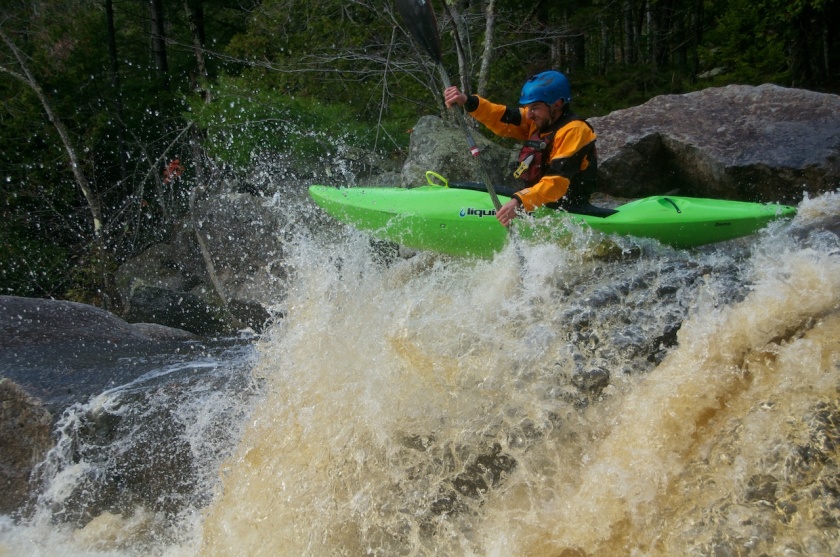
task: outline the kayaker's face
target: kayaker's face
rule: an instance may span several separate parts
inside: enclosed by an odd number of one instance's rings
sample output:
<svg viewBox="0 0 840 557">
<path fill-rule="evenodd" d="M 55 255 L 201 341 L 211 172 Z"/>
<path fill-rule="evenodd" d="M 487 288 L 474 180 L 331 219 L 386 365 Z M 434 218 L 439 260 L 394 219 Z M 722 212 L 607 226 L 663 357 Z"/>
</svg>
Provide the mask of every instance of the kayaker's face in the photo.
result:
<svg viewBox="0 0 840 557">
<path fill-rule="evenodd" d="M 540 131 L 544 131 L 554 122 L 561 112 L 562 106 L 562 99 L 551 106 L 544 102 L 535 102 L 524 106 L 527 118 L 533 121 L 536 126 Z"/>
</svg>

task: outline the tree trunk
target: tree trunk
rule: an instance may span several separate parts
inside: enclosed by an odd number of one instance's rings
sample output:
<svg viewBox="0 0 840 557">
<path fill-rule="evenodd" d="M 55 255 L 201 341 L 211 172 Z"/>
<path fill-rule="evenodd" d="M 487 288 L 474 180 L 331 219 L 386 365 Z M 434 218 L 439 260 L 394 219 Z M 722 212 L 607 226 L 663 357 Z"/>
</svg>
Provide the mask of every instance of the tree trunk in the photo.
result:
<svg viewBox="0 0 840 557">
<path fill-rule="evenodd" d="M 196 239 L 210 279 L 213 286 L 222 303 L 223 307 L 227 308 L 228 304 L 228 299 L 223 286 L 217 275 L 211 255 L 201 231 L 201 225 L 196 219 L 195 205 L 197 193 L 203 191 L 203 188 L 197 187 L 191 190 L 188 201 L 189 209 Z"/>
<path fill-rule="evenodd" d="M 694 32 L 693 35 L 692 51 L 691 79 L 692 83 L 696 81 L 697 76 L 700 70 L 700 64 L 699 53 L 702 42 L 703 34 L 702 30 L 703 22 L 703 0 L 695 0 L 693 19 L 692 23 Z"/>
<path fill-rule="evenodd" d="M 92 217 L 94 242 L 94 258 L 97 271 L 101 277 L 100 292 L 102 303 L 105 309 L 109 308 L 110 281 L 107 269 L 107 261 L 103 233 L 103 222 L 101 206 L 98 198 L 95 194 L 82 170 L 81 163 L 69 132 L 53 109 L 47 97 L 29 68 L 23 55 L 7 35 L 0 28 L 0 37 L 10 49 L 18 64 L 20 73 L 4 66 L 0 65 L 0 70 L 25 84 L 35 93 L 48 117 L 58 134 L 67 154 L 70 168 L 75 180 L 87 203 Z"/>
<path fill-rule="evenodd" d="M 574 30 L 571 39 L 571 44 L 569 56 L 569 65 L 573 72 L 585 70 L 587 61 L 586 56 L 586 37 L 583 31 L 579 30 Z"/>
<path fill-rule="evenodd" d="M 477 94 L 481 96 L 486 96 L 488 83 L 490 65 L 493 57 L 495 18 L 495 0 L 487 0 L 485 7 L 485 14 L 486 22 L 485 27 L 484 46 L 479 73 Z"/>
<path fill-rule="evenodd" d="M 12 52 L 18 63 L 22 74 L 0 65 L 0 71 L 3 71 L 28 86 L 36 95 L 59 136 L 68 156 L 71 172 L 87 203 L 92 216 L 94 236 L 100 237 L 102 229 L 102 214 L 99 202 L 82 170 L 81 164 L 69 133 L 63 123 L 54 111 L 48 99 L 26 64 L 26 60 L 8 36 L 0 29 L 0 36 Z"/>
<path fill-rule="evenodd" d="M 121 90 L 121 84 L 116 43 L 116 35 L 114 19 L 113 0 L 106 0 L 105 4 L 111 79 L 112 88 L 115 96 L 116 127 L 117 133 L 117 146 L 119 158 L 120 179 L 123 183 L 128 179 L 127 162 L 127 156 L 125 146 L 125 131 L 123 113 L 123 108 Z"/>
<path fill-rule="evenodd" d="M 667 12 L 671 7 L 664 5 L 665 1 L 649 4 L 650 10 L 649 33 L 651 44 L 651 61 L 657 70 L 664 70 L 666 66 L 668 58 L 668 37 L 669 33 Z"/>
<path fill-rule="evenodd" d="M 611 48 L 611 35 L 609 29 L 603 18 L 600 21 L 600 33 L 601 47 L 599 50 L 600 54 L 599 67 L 599 75 L 605 76 L 609 60 Z"/>
<path fill-rule="evenodd" d="M 635 29 L 633 22 L 634 22 L 633 5 L 632 0 L 624 0 L 622 17 L 624 38 L 623 45 L 623 63 L 626 65 L 631 65 L 635 63 L 635 50 L 636 38 L 634 34 Z"/>
<path fill-rule="evenodd" d="M 149 0 L 150 17 L 151 27 L 151 36 L 153 56 L 156 70 L 163 80 L 164 84 L 168 86 L 168 66 L 166 44 L 166 37 L 164 17 L 164 12 L 162 0 Z"/>
<path fill-rule="evenodd" d="M 459 71 L 461 79 L 461 89 L 467 93 L 471 92 L 471 79 L 470 70 L 472 59 L 468 30 L 464 20 L 453 3 L 446 2 L 445 5 L 452 21 L 452 26 L 457 55 L 458 59 Z"/>
<path fill-rule="evenodd" d="M 206 102 L 210 103 L 209 92 L 206 82 L 208 75 L 204 53 L 203 5 L 202 0 L 184 0 L 184 6 L 190 31 L 192 37 L 193 51 L 196 59 L 198 75 L 196 87 Z"/>
</svg>

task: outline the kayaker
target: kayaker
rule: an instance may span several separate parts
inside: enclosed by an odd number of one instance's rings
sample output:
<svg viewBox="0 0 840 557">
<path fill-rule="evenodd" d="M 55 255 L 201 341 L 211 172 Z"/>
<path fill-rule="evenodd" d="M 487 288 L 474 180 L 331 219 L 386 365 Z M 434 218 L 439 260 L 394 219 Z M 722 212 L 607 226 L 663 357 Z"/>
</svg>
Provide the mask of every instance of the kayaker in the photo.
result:
<svg viewBox="0 0 840 557">
<path fill-rule="evenodd" d="M 444 90 L 444 98 L 447 106 L 460 105 L 474 118 L 486 126 L 497 135 L 525 141 L 519 157 L 519 166 L 513 174 L 522 180 L 522 189 L 497 211 L 496 217 L 502 225 L 507 226 L 520 208 L 530 212 L 542 205 L 569 210 L 581 205 L 588 205 L 590 195 L 594 192 L 597 176 L 596 134 L 590 125 L 571 111 L 571 94 L 569 82 L 565 75 L 556 71 L 544 71 L 529 78 L 523 86 L 518 107 L 510 107 L 493 103 L 476 95 L 465 95 L 455 85 Z"/>
</svg>

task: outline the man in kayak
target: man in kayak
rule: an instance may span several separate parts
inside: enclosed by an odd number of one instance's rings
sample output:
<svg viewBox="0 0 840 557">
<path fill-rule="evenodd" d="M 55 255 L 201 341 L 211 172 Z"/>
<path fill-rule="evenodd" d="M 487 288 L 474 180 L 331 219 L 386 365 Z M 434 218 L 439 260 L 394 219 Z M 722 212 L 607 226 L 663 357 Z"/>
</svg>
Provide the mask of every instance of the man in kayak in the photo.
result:
<svg viewBox="0 0 840 557">
<path fill-rule="evenodd" d="M 569 82 L 565 75 L 556 71 L 545 71 L 530 78 L 523 86 L 518 108 L 495 104 L 476 95 L 465 95 L 455 85 L 444 90 L 444 98 L 447 106 L 460 105 L 473 117 L 498 135 L 525 141 L 514 176 L 522 180 L 522 189 L 497 211 L 496 217 L 502 225 L 508 226 L 520 208 L 530 211 L 542 206 L 572 210 L 577 206 L 586 205 L 595 188 L 597 173 L 596 135 L 590 125 L 570 111 L 571 95 Z"/>
</svg>

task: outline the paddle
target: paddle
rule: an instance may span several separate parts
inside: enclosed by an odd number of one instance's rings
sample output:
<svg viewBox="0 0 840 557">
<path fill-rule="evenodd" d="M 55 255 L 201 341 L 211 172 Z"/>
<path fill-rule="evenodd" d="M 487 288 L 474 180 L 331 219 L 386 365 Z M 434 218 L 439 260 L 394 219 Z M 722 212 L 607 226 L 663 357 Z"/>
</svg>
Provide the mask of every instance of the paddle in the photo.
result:
<svg viewBox="0 0 840 557">
<path fill-rule="evenodd" d="M 396 6 L 413 37 L 423 48 L 436 64 L 445 89 L 451 86 L 449 75 L 443 63 L 440 45 L 440 39 L 435 16 L 430 0 L 396 0 Z M 460 108 L 456 108 L 456 117 L 466 136 L 471 153 L 476 160 L 480 179 L 482 180 L 496 210 L 500 209 L 501 205 L 485 167 L 480 158 L 480 152 L 466 123 L 463 112 Z"/>
</svg>

